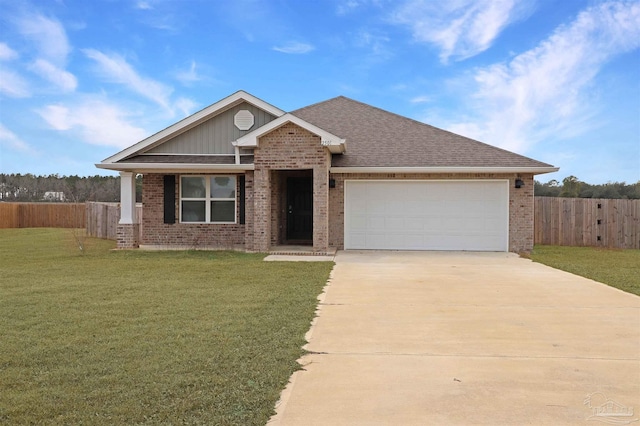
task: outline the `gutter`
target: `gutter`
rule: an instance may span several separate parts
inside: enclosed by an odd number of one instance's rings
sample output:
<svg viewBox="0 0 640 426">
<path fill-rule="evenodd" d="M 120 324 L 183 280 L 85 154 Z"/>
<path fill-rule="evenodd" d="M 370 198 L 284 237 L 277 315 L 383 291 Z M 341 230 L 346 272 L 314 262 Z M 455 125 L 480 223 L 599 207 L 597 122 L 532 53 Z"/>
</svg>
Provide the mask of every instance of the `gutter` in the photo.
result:
<svg viewBox="0 0 640 426">
<path fill-rule="evenodd" d="M 366 173 L 430 173 L 434 174 L 447 173 L 500 173 L 504 174 L 519 173 L 524 173 L 541 174 L 559 171 L 559 167 L 548 167 L 331 167 L 329 171 L 334 174 L 355 173 L 353 174 Z"/>
<path fill-rule="evenodd" d="M 254 164 L 204 164 L 182 163 L 168 163 L 164 164 L 152 163 L 97 163 L 96 167 L 102 169 L 118 171 L 126 171 L 144 173 L 142 172 L 177 173 L 186 173 L 196 171 L 206 171 L 228 173 L 242 172 L 249 170 L 254 170 Z"/>
</svg>

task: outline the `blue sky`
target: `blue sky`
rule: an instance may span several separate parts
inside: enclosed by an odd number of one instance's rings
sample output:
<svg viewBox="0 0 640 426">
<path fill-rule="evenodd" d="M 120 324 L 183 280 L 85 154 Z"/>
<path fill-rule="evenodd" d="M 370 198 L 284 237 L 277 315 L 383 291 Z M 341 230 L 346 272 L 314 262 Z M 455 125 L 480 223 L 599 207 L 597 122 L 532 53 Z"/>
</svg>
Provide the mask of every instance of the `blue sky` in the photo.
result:
<svg viewBox="0 0 640 426">
<path fill-rule="evenodd" d="M 28 1 L 0 0 L 0 171 L 6 173 L 89 175 L 109 173 L 93 167 L 97 162 L 240 89 L 287 111 L 342 95 L 562 167 L 559 173 L 538 176 L 542 182 L 571 175 L 590 183 L 640 181 L 640 1 L 523 0 L 180 0 L 66 0 Z"/>
</svg>

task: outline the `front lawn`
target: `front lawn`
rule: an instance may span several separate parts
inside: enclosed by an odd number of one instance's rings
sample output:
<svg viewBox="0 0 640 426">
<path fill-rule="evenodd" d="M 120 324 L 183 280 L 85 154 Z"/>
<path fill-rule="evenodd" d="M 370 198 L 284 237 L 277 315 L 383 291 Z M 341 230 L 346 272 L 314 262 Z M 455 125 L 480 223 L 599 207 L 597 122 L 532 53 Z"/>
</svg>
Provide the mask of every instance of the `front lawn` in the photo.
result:
<svg viewBox="0 0 640 426">
<path fill-rule="evenodd" d="M 316 298 L 327 281 L 332 262 L 262 262 L 263 255 L 227 252 L 162 252 L 112 251 L 114 242 L 88 238 L 85 255 L 75 246 L 72 230 L 40 229 L 0 229 L 0 423 L 15 424 L 173 424 L 264 425 L 272 413 L 273 407 L 292 372 L 300 367 L 296 363 L 317 304 Z"/>
<path fill-rule="evenodd" d="M 640 250 L 605 249 L 590 247 L 572 247 L 536 245 L 531 255 L 531 260 L 559 269 L 592 279 L 633 294 L 640 295 Z"/>
</svg>

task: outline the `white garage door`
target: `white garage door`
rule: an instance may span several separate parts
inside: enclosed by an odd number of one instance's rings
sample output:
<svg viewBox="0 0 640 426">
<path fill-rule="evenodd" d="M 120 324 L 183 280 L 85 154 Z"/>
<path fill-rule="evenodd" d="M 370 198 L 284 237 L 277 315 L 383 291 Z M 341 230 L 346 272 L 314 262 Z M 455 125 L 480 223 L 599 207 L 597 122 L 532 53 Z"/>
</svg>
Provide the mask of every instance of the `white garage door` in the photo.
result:
<svg viewBox="0 0 640 426">
<path fill-rule="evenodd" d="M 443 250 L 496 251 L 508 251 L 508 181 L 469 180 L 465 181 L 352 181 L 345 181 L 345 249 Z"/>
</svg>

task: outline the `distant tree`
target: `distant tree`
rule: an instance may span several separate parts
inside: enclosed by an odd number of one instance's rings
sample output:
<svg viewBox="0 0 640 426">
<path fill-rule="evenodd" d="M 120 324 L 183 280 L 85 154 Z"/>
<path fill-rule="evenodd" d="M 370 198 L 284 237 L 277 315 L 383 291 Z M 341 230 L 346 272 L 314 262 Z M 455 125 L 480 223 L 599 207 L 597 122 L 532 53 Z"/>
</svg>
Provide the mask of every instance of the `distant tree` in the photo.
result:
<svg viewBox="0 0 640 426">
<path fill-rule="evenodd" d="M 534 195 L 539 196 L 562 197 L 589 198 L 630 199 L 640 199 L 640 181 L 634 184 L 627 184 L 624 182 L 609 182 L 605 184 L 598 184 L 594 185 L 583 182 L 574 176 L 569 176 L 564 179 L 561 184 L 556 180 L 550 180 L 548 183 L 534 182 Z"/>
<path fill-rule="evenodd" d="M 557 180 L 551 180 L 544 184 L 534 180 L 534 195 L 538 196 L 558 197 L 560 194 L 561 188 Z"/>
<path fill-rule="evenodd" d="M 561 189 L 560 193 L 560 197 L 566 197 L 577 198 L 580 194 L 580 189 L 582 184 L 577 177 L 573 176 L 569 176 L 563 179 L 562 191 Z"/>
<path fill-rule="evenodd" d="M 0 174 L 0 201 L 38 202 L 51 200 L 73 202 L 98 201 L 118 202 L 120 195 L 120 178 L 112 176 L 97 176 L 81 177 L 76 175 L 70 176 L 60 176 L 56 174 L 37 176 L 30 174 Z M 56 197 L 45 198 L 46 193 L 55 193 Z M 64 193 L 64 197 L 57 197 L 58 193 Z"/>
</svg>

